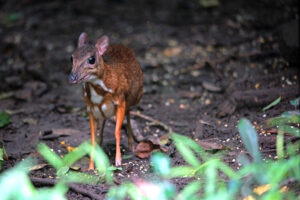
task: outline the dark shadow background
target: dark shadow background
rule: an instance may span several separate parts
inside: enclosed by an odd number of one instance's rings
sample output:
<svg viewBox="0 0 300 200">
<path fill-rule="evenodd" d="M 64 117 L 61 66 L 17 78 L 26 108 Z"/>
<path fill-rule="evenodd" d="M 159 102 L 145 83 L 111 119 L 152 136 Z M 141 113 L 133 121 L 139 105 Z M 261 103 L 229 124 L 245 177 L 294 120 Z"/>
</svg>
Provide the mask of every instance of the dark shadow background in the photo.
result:
<svg viewBox="0 0 300 200">
<path fill-rule="evenodd" d="M 0 52 L 1 78 L 4 82 L 0 87 L 2 91 L 18 88 L 24 79 L 35 79 L 53 82 L 56 77 L 52 77 L 53 72 L 69 72 L 70 68 L 69 57 L 75 46 L 78 36 L 82 31 L 86 31 L 93 40 L 103 34 L 109 35 L 114 43 L 122 43 L 128 45 L 136 51 L 138 56 L 142 58 L 152 47 L 159 48 L 167 46 L 167 39 L 175 39 L 188 46 L 189 44 L 218 47 L 231 47 L 244 41 L 251 40 L 259 35 L 267 32 L 271 34 L 280 30 L 282 25 L 298 19 L 298 10 L 297 1 L 290 0 L 276 1 L 265 0 L 261 1 L 233 1 L 221 0 L 219 6 L 206 8 L 201 6 L 200 1 L 192 0 L 188 1 L 180 0 L 132 0 L 64 1 L 13 0 L 9 1 L 1 1 L 0 6 L 1 11 L 0 32 L 1 41 Z M 7 80 L 12 75 L 21 76 L 21 80 Z M 297 40 L 289 42 L 298 46 Z M 200 60 L 202 55 L 199 55 Z"/>
</svg>

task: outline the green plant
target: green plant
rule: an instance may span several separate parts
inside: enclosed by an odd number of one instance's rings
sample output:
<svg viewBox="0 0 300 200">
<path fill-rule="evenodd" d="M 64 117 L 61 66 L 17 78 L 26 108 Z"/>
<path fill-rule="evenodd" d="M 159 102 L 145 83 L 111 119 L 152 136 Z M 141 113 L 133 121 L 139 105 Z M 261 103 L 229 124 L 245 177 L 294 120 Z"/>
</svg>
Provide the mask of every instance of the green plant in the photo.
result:
<svg viewBox="0 0 300 200">
<path fill-rule="evenodd" d="M 4 112 L 0 110 L 0 128 L 4 127 L 10 123 L 10 120 L 8 114 L 7 114 Z"/>
<path fill-rule="evenodd" d="M 240 169 L 235 171 L 222 161 L 218 156 L 210 155 L 206 152 L 194 141 L 184 136 L 174 133 L 170 136 L 178 150 L 188 165 L 171 167 L 169 158 L 165 155 L 161 153 L 155 153 L 151 158 L 151 162 L 153 166 L 154 173 L 159 177 L 153 180 L 129 182 L 122 184 L 118 187 L 111 187 L 106 199 L 111 200 L 117 200 L 124 199 L 128 196 L 132 199 L 144 199 L 151 200 L 151 195 L 163 199 L 189 200 L 204 199 L 218 199 L 222 200 L 231 199 L 236 199 L 241 196 L 253 195 L 260 199 L 266 200 L 281 199 L 295 197 L 295 195 L 292 191 L 284 193 L 280 192 L 280 190 L 286 180 L 293 179 L 300 182 L 300 158 L 297 154 L 296 146 L 289 145 L 289 158 L 276 161 L 272 160 L 264 161 L 258 147 L 257 134 L 251 123 L 246 119 L 241 119 L 238 124 L 239 132 L 247 150 L 253 159 L 253 162 L 243 155 L 239 159 L 243 166 Z M 169 179 L 173 178 L 186 178 L 193 179 L 180 192 L 176 192 L 175 187 Z M 257 185 L 262 185 L 266 183 L 269 189 L 260 196 L 252 192 Z M 163 184 L 169 185 L 169 187 L 163 186 Z M 144 190 L 148 187 L 150 191 Z"/>
<path fill-rule="evenodd" d="M 2 142 L 0 142 L 0 169 L 1 169 L 4 162 L 4 158 L 7 157 L 6 152 L 4 146 Z"/>
<path fill-rule="evenodd" d="M 300 131 L 299 127 L 300 121 L 300 114 L 299 110 L 295 110 L 291 111 L 287 111 L 281 114 L 280 116 L 271 118 L 266 121 L 266 128 L 276 127 L 278 131 L 276 148 L 279 159 L 281 159 L 285 157 L 284 148 L 284 133 L 287 133 L 293 135 L 297 137 L 300 137 Z M 299 97 L 295 99 L 290 101 L 291 106 L 292 105 L 296 107 L 295 108 L 299 106 Z"/>
<path fill-rule="evenodd" d="M 27 159 L 14 167 L 2 173 L 0 177 L 0 183 L 1 199 L 4 200 L 12 200 L 10 199 L 19 200 L 27 199 L 34 200 L 53 200 L 51 199 L 65 200 L 65 194 L 67 191 L 67 187 L 65 184 L 59 183 L 52 188 L 48 188 L 36 189 L 31 182 L 28 174 L 30 167 L 34 166 L 35 162 L 33 159 Z"/>
<path fill-rule="evenodd" d="M 250 154 L 251 158 L 242 155 L 237 159 L 242 165 L 239 170 L 234 170 L 221 160 L 221 155 L 212 155 L 205 151 L 193 140 L 187 137 L 174 133 L 170 135 L 170 139 L 174 142 L 176 148 L 186 162 L 186 165 L 172 167 L 170 158 L 159 151 L 151 156 L 151 162 L 155 176 L 150 180 L 136 179 L 131 182 L 127 182 L 123 183 L 119 186 L 111 186 L 106 198 L 108 200 L 119 200 L 129 198 L 136 200 L 157 200 L 155 199 L 168 200 L 172 199 L 181 200 L 193 200 L 202 199 L 206 200 L 217 199 L 224 200 L 235 199 L 252 195 L 253 198 L 265 200 L 282 199 L 293 199 L 300 198 L 299 194 L 295 194 L 293 191 L 281 192 L 281 189 L 290 179 L 299 184 L 300 180 L 300 160 L 299 151 L 300 141 L 287 145 L 284 152 L 283 136 L 285 132 L 293 135 L 299 138 L 299 110 L 285 112 L 280 116 L 267 120 L 266 127 L 274 127 L 278 128 L 277 147 L 278 160 L 263 160 L 259 150 L 257 134 L 251 123 L 246 119 L 241 119 L 238 124 L 238 129 L 245 147 Z M 61 158 L 43 143 L 39 144 L 38 150 L 48 163 L 50 163 L 56 170 L 56 177 L 58 181 L 54 187 L 37 189 L 31 184 L 28 174 L 30 167 L 34 166 L 35 161 L 31 159 L 27 159 L 16 166 L 2 173 L 0 177 L 0 189 L 1 199 L 32 199 L 36 200 L 47 199 L 65 199 L 65 194 L 68 189 L 68 183 L 73 182 L 95 184 L 104 181 L 110 184 L 113 180 L 113 171 L 119 169 L 109 165 L 109 160 L 101 148 L 96 146 L 94 153 L 94 159 L 99 175 L 90 175 L 70 170 L 70 168 L 75 162 L 91 152 L 91 145 L 85 141 L 78 148 Z M 188 178 L 189 182 L 181 191 L 177 191 L 172 181 L 173 178 Z M 258 194 L 253 191 L 256 187 L 261 185 L 266 186 L 267 190 L 262 194 Z M 299 106 L 299 100 L 290 101 L 295 107 Z M 0 163 L 4 161 L 0 159 Z"/>
<path fill-rule="evenodd" d="M 111 183 L 113 182 L 112 170 L 109 170 L 109 161 L 107 156 L 99 146 L 96 146 L 94 152 L 94 158 L 97 169 L 100 176 L 90 175 L 83 173 L 72 171 L 70 170 L 70 166 L 74 164 L 78 160 L 90 153 L 92 147 L 88 142 L 84 142 L 74 150 L 67 154 L 62 159 L 52 151 L 49 147 L 42 143 L 38 144 L 38 150 L 42 156 L 46 159 L 48 163 L 52 165 L 56 170 L 56 175 L 62 180 L 66 182 L 74 182 L 85 183 L 96 184 L 102 181 L 103 183 L 103 178 L 105 178 L 106 182 Z"/>
<path fill-rule="evenodd" d="M 54 187 L 48 188 L 36 189 L 32 184 L 28 175 L 29 169 L 34 166 L 36 161 L 33 159 L 27 159 L 16 166 L 2 173 L 0 177 L 0 192 L 2 200 L 19 199 L 41 200 L 48 199 L 66 199 L 65 194 L 68 189 L 68 183 L 73 182 L 93 184 L 96 184 L 105 180 L 107 183 L 111 184 L 113 180 L 112 171 L 109 165 L 109 161 L 106 155 L 100 147 L 96 146 L 94 150 L 94 159 L 99 175 L 90 175 L 69 170 L 71 165 L 84 156 L 90 153 L 92 147 L 89 142 L 84 142 L 75 150 L 69 153 L 62 158 L 57 155 L 46 145 L 41 142 L 38 146 L 38 150 L 43 157 L 56 169 L 57 183 Z"/>
</svg>

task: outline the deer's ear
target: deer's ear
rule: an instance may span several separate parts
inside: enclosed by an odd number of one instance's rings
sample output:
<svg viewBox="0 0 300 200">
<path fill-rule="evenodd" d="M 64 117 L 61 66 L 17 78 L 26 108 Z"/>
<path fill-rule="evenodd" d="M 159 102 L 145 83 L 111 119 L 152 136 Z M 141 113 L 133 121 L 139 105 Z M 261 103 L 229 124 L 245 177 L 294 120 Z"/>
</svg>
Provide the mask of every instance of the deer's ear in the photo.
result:
<svg viewBox="0 0 300 200">
<path fill-rule="evenodd" d="M 97 48 L 99 55 L 103 55 L 107 49 L 107 48 L 109 45 L 109 40 L 108 36 L 105 35 L 100 38 L 98 40 L 96 44 L 96 48 Z"/>
<path fill-rule="evenodd" d="M 88 37 L 86 33 L 84 32 L 82 33 L 81 33 L 78 39 L 78 48 L 82 47 L 83 45 L 87 44 L 88 41 Z"/>
</svg>

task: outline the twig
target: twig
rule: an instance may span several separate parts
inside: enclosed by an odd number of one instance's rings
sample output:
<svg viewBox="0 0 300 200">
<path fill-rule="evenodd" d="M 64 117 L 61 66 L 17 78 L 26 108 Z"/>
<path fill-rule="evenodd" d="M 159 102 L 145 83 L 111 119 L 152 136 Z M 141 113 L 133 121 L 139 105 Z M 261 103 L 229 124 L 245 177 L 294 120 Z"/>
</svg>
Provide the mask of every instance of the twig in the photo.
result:
<svg viewBox="0 0 300 200">
<path fill-rule="evenodd" d="M 103 197 L 99 195 L 89 191 L 89 190 L 82 188 L 77 184 L 72 183 L 68 183 L 69 188 L 75 192 L 79 193 L 83 195 L 92 198 L 90 199 L 95 199 L 99 200 L 103 199 Z M 51 186 L 55 185 L 58 181 L 57 179 L 43 178 L 34 177 L 30 177 L 30 179 L 33 183 L 34 185 L 38 185 Z"/>
<path fill-rule="evenodd" d="M 170 127 L 164 123 L 158 120 L 152 118 L 152 117 L 142 114 L 139 112 L 137 112 L 131 111 L 130 114 L 136 116 L 137 116 L 143 119 L 147 120 L 151 122 L 149 125 L 152 126 L 150 125 L 154 126 L 152 125 L 158 125 L 162 127 L 167 131 L 169 132 L 167 133 L 171 133 L 173 132 L 171 127 Z"/>
</svg>

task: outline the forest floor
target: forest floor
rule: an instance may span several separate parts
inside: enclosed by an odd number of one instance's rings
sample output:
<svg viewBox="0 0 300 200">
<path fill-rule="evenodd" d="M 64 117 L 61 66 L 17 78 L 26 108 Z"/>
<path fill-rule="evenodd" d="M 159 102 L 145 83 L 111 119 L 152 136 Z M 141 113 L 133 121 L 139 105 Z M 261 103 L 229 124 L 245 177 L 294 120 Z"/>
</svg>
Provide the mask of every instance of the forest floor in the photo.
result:
<svg viewBox="0 0 300 200">
<path fill-rule="evenodd" d="M 297 9 L 292 4 L 283 6 L 278 2 L 261 1 L 248 3 L 250 1 L 221 1 L 219 6 L 211 8 L 200 8 L 196 1 L 90 1 L 47 1 L 24 0 L 20 1 L 8 1 L 0 4 L 0 35 L 1 39 L 0 52 L 0 109 L 10 114 L 11 123 L 0 131 L 1 138 L 4 142 L 9 158 L 5 163 L 3 169 L 10 168 L 29 155 L 39 158 L 40 162 L 44 162 L 37 153 L 36 146 L 41 141 L 45 143 L 59 155 L 65 155 L 67 150 L 61 143 L 75 147 L 89 138 L 89 122 L 81 92 L 81 85 L 71 85 L 66 81 L 71 68 L 70 56 L 76 47 L 78 37 L 82 31 L 88 32 L 90 40 L 95 41 L 101 35 L 105 34 L 109 36 L 112 43 L 120 43 L 128 46 L 134 50 L 144 73 L 144 92 L 142 100 L 132 111 L 137 114 L 132 115 L 134 130 L 146 138 L 150 136 L 157 138 L 168 133 L 165 127 L 141 117 L 139 113 L 163 123 L 176 132 L 190 137 L 204 146 L 216 152 L 223 151 L 223 160 L 235 169 L 239 167 L 237 156 L 245 150 L 238 133 L 237 124 L 239 119 L 247 118 L 254 124 L 259 134 L 259 143 L 264 156 L 276 159 L 276 133 L 264 130 L 263 125 L 266 119 L 279 115 L 283 112 L 295 108 L 288 102 L 299 95 L 299 69 L 285 60 L 280 50 L 280 42 L 276 35 L 281 25 L 292 20 Z M 122 170 L 115 173 L 116 180 L 120 183 L 138 177 L 151 177 L 151 171 L 148 158 L 142 159 L 135 156 L 128 148 L 126 134 L 122 130 L 122 152 L 127 158 L 123 159 Z M 103 148 L 113 164 L 115 154 L 114 119 L 109 119 L 104 130 Z M 173 166 L 184 164 L 184 161 L 173 145 L 169 142 L 167 154 L 171 157 Z M 38 170 L 30 172 L 30 176 L 45 178 L 55 175 L 55 170 L 48 165 Z M 86 190 L 90 190 L 104 197 L 109 189 L 107 184 L 99 185 L 82 185 Z M 279 104 L 265 112 L 261 112 L 262 108 L 280 96 L 283 98 Z M 71 190 L 67 194 L 68 199 L 89 199 Z M 185 185 L 187 180 L 173 179 L 178 189 Z M 82 169 L 87 169 L 88 157 L 80 165 Z M 289 141 L 289 135 L 284 140 Z"/>
</svg>

